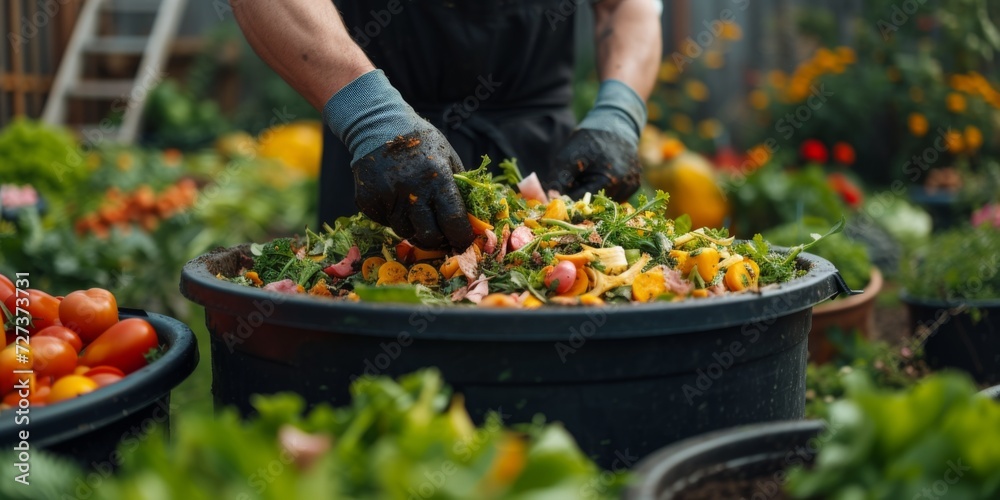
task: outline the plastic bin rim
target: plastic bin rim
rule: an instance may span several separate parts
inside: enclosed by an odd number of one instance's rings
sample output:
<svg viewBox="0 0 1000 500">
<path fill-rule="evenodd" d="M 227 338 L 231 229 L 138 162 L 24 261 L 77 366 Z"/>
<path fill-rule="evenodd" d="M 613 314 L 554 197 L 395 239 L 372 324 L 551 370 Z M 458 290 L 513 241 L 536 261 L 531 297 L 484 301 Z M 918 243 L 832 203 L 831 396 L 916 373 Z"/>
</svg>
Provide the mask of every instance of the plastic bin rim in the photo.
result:
<svg viewBox="0 0 1000 500">
<path fill-rule="evenodd" d="M 557 307 L 523 310 L 333 301 L 319 297 L 282 295 L 221 280 L 209 272 L 205 260 L 211 253 L 189 261 L 183 268 L 179 289 L 186 298 L 206 308 L 207 315 L 216 312 L 246 318 L 255 312 L 262 313 L 261 305 L 269 302 L 273 308 L 264 323 L 283 327 L 392 338 L 413 328 L 414 317 L 434 317 L 429 326 L 414 337 L 424 339 L 483 341 L 493 340 L 534 341 L 566 340 L 571 331 L 581 330 L 586 321 L 599 319 L 601 326 L 589 335 L 602 340 L 679 334 L 712 330 L 740 325 L 770 324 L 774 319 L 812 308 L 816 304 L 846 290 L 834 266 L 829 261 L 804 252 L 799 258 L 810 265 L 807 275 L 757 293 L 748 293 L 675 302 L 599 307 Z"/>
<path fill-rule="evenodd" d="M 826 427 L 825 421 L 817 420 L 792 420 L 751 424 L 724 429 L 689 438 L 667 446 L 643 459 L 636 467 L 636 473 L 640 479 L 628 490 L 627 499 L 649 499 L 660 498 L 661 480 L 667 473 L 715 450 L 750 446 L 754 443 L 770 436 L 787 434 L 806 436 L 814 436 L 820 434 Z"/>
<path fill-rule="evenodd" d="M 29 442 L 32 447 L 42 448 L 54 443 L 73 438 L 109 424 L 153 404 L 162 396 L 168 394 L 193 372 L 198 362 L 198 352 L 194 335 L 188 327 L 178 320 L 167 316 L 133 309 L 119 308 L 120 319 L 143 318 L 151 322 L 156 330 L 161 343 L 169 341 L 169 347 L 160 359 L 130 374 L 114 384 L 57 404 L 29 409 L 30 424 L 24 426 L 16 425 L 12 414 L 0 422 L 0 435 L 3 443 L 17 437 L 20 430 L 29 430 Z M 52 429 L 62 429 L 55 432 L 45 432 Z"/>
</svg>

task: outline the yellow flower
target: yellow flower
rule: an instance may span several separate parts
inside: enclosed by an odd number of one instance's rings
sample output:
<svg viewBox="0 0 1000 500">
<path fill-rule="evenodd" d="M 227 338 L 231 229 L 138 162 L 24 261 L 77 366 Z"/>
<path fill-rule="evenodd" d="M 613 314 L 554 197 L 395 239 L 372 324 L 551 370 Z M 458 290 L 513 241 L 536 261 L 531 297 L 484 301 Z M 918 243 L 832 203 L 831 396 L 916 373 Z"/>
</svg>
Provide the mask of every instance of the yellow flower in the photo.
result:
<svg viewBox="0 0 1000 500">
<path fill-rule="evenodd" d="M 955 90 L 961 92 L 970 92 L 972 88 L 971 84 L 971 80 L 967 77 L 963 75 L 959 74 L 954 74 L 949 77 L 949 85 Z"/>
<path fill-rule="evenodd" d="M 705 57 L 705 62 L 706 66 L 710 69 L 718 69 L 724 66 L 724 59 L 723 54 L 719 51 L 715 50 L 711 50 L 706 52 Z"/>
<path fill-rule="evenodd" d="M 679 133 L 686 134 L 690 133 L 693 127 L 691 119 L 687 116 L 682 114 L 675 114 L 671 116 L 670 123 L 671 129 Z"/>
<path fill-rule="evenodd" d="M 787 81 L 787 76 L 783 71 L 779 70 L 773 70 L 768 73 L 767 78 L 769 83 L 774 87 L 778 88 L 782 88 L 786 85 Z"/>
<path fill-rule="evenodd" d="M 811 81 L 805 78 L 796 77 L 792 81 L 788 88 L 787 95 L 789 102 L 795 103 L 803 101 L 809 96 L 810 92 Z"/>
<path fill-rule="evenodd" d="M 134 164 L 134 160 L 132 156 L 128 153 L 122 152 L 117 156 L 116 160 L 116 164 L 117 168 L 121 171 L 129 171 Z"/>
<path fill-rule="evenodd" d="M 734 22 L 723 22 L 721 30 L 720 37 L 725 40 L 740 40 L 743 36 L 741 27 Z"/>
<path fill-rule="evenodd" d="M 751 105 L 754 109 L 761 110 L 766 109 L 769 103 L 769 99 L 767 93 L 760 89 L 755 89 L 750 93 L 749 97 L 749 101 Z"/>
<path fill-rule="evenodd" d="M 922 103 L 924 100 L 924 93 L 923 89 L 917 86 L 914 86 L 909 89 L 909 95 L 912 101 L 916 103 Z"/>
<path fill-rule="evenodd" d="M 833 70 L 838 61 L 838 57 L 830 49 L 823 47 L 818 49 L 812 60 L 818 69 L 824 72 L 828 72 Z"/>
<path fill-rule="evenodd" d="M 916 137 L 922 137 L 926 135 L 929 129 L 929 124 L 927 119 L 924 115 L 917 113 L 911 113 L 908 118 L 908 124 L 910 132 Z"/>
<path fill-rule="evenodd" d="M 956 155 L 961 154 L 965 147 L 963 136 L 961 132 L 948 130 L 945 135 L 945 141 L 950 152 Z"/>
<path fill-rule="evenodd" d="M 685 85 L 685 90 L 688 96 L 694 100 L 700 102 L 704 102 L 709 97 L 709 91 L 706 85 L 700 81 L 696 80 L 688 80 Z"/>
<path fill-rule="evenodd" d="M 658 77 L 661 82 L 671 83 L 676 82 L 679 75 L 678 69 L 673 61 L 666 61 L 661 64 L 658 74 Z"/>
<path fill-rule="evenodd" d="M 965 128 L 964 140 L 965 144 L 970 152 L 976 151 L 983 145 L 983 135 L 979 128 L 970 125 Z"/>
<path fill-rule="evenodd" d="M 901 74 L 898 68 L 894 66 L 890 66 L 886 71 L 889 81 L 894 83 L 899 82 L 901 78 Z"/>
<path fill-rule="evenodd" d="M 772 152 L 770 148 L 762 143 L 753 147 L 747 152 L 747 156 L 750 160 L 748 166 L 753 170 L 767 164 L 772 158 Z"/>
<path fill-rule="evenodd" d="M 855 63 L 857 59 L 855 51 L 851 48 L 846 46 L 841 46 L 836 48 L 836 53 L 842 63 L 847 64 L 851 64 Z"/>
<path fill-rule="evenodd" d="M 686 148 L 682 142 L 673 136 L 668 136 L 662 141 L 660 149 L 663 161 L 670 161 L 686 150 Z"/>
<path fill-rule="evenodd" d="M 700 136 L 706 139 L 713 139 L 721 135 L 722 127 L 719 121 L 715 119 L 708 119 L 701 121 L 698 125 L 698 131 Z"/>
<path fill-rule="evenodd" d="M 649 101 L 647 104 L 647 109 L 648 119 L 651 121 L 655 121 L 659 120 L 662 116 L 662 108 L 657 102 L 653 101 Z"/>
<path fill-rule="evenodd" d="M 949 111 L 956 114 L 963 113 L 967 107 L 967 103 L 965 97 L 958 93 L 952 92 L 946 98 L 946 106 Z"/>
</svg>

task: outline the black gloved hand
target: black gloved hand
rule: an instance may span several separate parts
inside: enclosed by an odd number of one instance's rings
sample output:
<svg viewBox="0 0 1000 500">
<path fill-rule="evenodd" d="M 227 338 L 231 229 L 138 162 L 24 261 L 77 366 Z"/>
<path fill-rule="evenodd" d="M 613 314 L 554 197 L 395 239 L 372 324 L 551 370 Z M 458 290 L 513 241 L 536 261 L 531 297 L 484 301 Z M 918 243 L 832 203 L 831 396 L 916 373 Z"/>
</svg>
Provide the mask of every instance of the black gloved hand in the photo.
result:
<svg viewBox="0 0 1000 500">
<path fill-rule="evenodd" d="M 639 188 L 641 180 L 641 168 L 636 147 L 613 132 L 587 129 L 579 129 L 573 132 L 564 146 L 553 160 L 556 186 L 557 190 L 568 195 L 575 200 L 583 197 L 587 192 L 596 193 L 603 189 L 606 195 L 617 201 L 625 201 Z"/>
<path fill-rule="evenodd" d="M 462 250 L 471 245 L 474 237 L 462 198 L 451 174 L 464 171 L 456 153 L 443 135 L 435 128 L 428 128 L 398 137 L 357 160 L 352 166 L 355 178 L 357 206 L 374 221 L 391 227 L 400 237 L 412 239 L 415 244 L 423 248 L 438 248 L 449 246 Z"/>
<path fill-rule="evenodd" d="M 641 168 L 638 156 L 638 145 L 641 128 L 646 123 L 646 109 L 643 100 L 633 89 L 621 81 L 610 79 L 602 82 L 594 106 L 570 137 L 567 142 L 553 160 L 552 171 L 556 189 L 574 199 L 578 199 L 588 192 L 595 193 L 603 189 L 608 196 L 618 201 L 624 201 L 638 189 L 641 179 Z"/>
<path fill-rule="evenodd" d="M 375 70 L 358 77 L 331 97 L 324 108 L 324 119 L 333 132 L 343 141 L 353 155 L 352 166 L 355 178 L 355 201 L 360 210 L 378 223 L 391 227 L 402 238 L 412 238 L 416 245 L 426 248 L 440 248 L 448 245 L 464 251 L 475 239 L 461 197 L 452 175 L 463 170 L 460 159 L 441 132 L 423 119 L 407 104 L 381 71 Z"/>
</svg>

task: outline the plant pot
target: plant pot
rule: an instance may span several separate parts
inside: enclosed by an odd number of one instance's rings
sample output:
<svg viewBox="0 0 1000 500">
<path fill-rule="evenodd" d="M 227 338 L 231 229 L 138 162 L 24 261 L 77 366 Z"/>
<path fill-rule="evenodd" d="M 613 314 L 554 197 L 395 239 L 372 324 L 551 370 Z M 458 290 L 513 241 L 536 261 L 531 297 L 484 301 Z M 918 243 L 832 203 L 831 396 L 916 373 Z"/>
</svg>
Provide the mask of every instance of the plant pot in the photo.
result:
<svg viewBox="0 0 1000 500">
<path fill-rule="evenodd" d="M 211 334 L 214 398 L 217 406 L 232 405 L 249 414 L 251 394 L 296 391 L 310 403 L 348 404 L 348 385 L 363 374 L 399 376 L 426 367 L 438 367 L 447 382 L 464 395 L 467 408 L 478 422 L 487 411 L 499 411 L 509 423 L 530 421 L 537 412 L 565 424 L 583 450 L 605 467 L 628 462 L 685 437 L 744 423 L 799 418 L 804 415 L 806 346 L 812 306 L 839 292 L 839 276 L 829 262 L 805 253 L 799 262 L 811 268 L 807 276 L 763 292 L 681 302 L 598 308 L 542 308 L 534 311 L 343 302 L 307 296 L 281 295 L 216 279 L 217 272 L 230 276 L 248 263 L 249 244 L 207 254 L 186 264 L 181 275 L 181 293 L 206 309 L 206 323 Z"/>
<path fill-rule="evenodd" d="M 955 368 L 968 372 L 980 383 L 989 384 L 1000 383 L 1000 300 L 986 300 L 961 302 L 955 301 L 949 302 L 916 298 L 904 293 L 900 294 L 902 301 L 907 304 L 910 318 L 911 332 L 917 342 L 923 342 L 925 357 L 929 366 L 934 369 Z"/>
<path fill-rule="evenodd" d="M 871 338 L 871 334 L 875 330 L 874 309 L 877 296 L 883 286 L 883 277 L 878 268 L 873 267 L 868 285 L 864 289 L 862 294 L 845 297 L 838 300 L 823 303 L 813 308 L 812 328 L 809 334 L 809 353 L 811 361 L 820 364 L 829 362 L 834 359 L 839 352 L 834 343 L 830 341 L 828 334 L 835 329 L 847 334 L 859 329 L 866 338 Z"/>
<path fill-rule="evenodd" d="M 86 468 L 109 472 L 120 465 L 119 445 L 135 443 L 149 431 L 167 432 L 169 428 L 170 407 L 169 400 L 170 392 L 193 372 L 199 359 L 196 341 L 190 328 L 175 319 L 157 314 L 121 308 L 120 319 L 139 317 L 150 322 L 157 332 L 160 344 L 167 346 L 164 355 L 158 360 L 111 385 L 73 399 L 38 408 L 29 408 L 30 425 L 19 425 L 12 414 L 5 412 L 6 418 L 0 419 L 0 443 L 5 449 L 18 451 L 20 431 L 28 431 L 29 454 L 35 450 L 42 449 L 61 456 Z"/>
<path fill-rule="evenodd" d="M 786 470 L 792 466 L 812 463 L 824 428 L 822 421 L 812 420 L 759 424 L 734 428 L 686 440 L 661 450 L 642 461 L 636 469 L 636 480 L 625 494 L 626 500 L 671 500 L 707 488 L 714 492 L 714 496 L 706 494 L 696 498 L 714 498 L 775 499 L 782 490 L 786 479 Z"/>
<path fill-rule="evenodd" d="M 945 191 L 928 193 L 924 187 L 918 186 L 910 189 L 910 201 L 924 209 L 930 214 L 932 221 L 932 228 L 935 233 L 955 227 L 958 222 L 968 220 L 968 214 L 964 214 L 960 208 L 957 194 Z"/>
</svg>

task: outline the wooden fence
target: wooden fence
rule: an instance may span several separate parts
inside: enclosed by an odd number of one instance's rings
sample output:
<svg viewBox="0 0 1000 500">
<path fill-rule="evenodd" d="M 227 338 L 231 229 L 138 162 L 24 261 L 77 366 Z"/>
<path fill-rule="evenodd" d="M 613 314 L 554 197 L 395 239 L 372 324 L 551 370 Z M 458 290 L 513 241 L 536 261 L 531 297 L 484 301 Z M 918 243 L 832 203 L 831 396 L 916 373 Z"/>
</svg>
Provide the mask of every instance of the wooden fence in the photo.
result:
<svg viewBox="0 0 1000 500">
<path fill-rule="evenodd" d="M 0 24 L 4 38 L 3 49 L 0 53 L 0 127 L 8 123 L 12 116 L 25 115 L 35 117 L 40 116 L 48 92 L 82 4 L 84 0 L 2 0 L 0 11 Z"/>
</svg>

